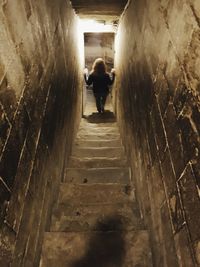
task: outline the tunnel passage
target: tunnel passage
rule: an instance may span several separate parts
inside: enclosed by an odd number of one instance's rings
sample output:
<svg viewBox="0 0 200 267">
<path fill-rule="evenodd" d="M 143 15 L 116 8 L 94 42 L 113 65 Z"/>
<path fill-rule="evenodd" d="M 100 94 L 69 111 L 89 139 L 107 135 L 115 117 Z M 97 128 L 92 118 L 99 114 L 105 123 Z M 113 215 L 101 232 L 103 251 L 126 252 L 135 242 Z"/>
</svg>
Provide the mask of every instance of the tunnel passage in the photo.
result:
<svg viewBox="0 0 200 267">
<path fill-rule="evenodd" d="M 133 177 L 141 212 L 149 231 L 154 266 L 200 266 L 200 250 L 199 181 L 200 177 L 199 142 L 199 93 L 200 75 L 199 70 L 200 46 L 200 4 L 198 0 L 145 1 L 131 0 L 127 5 L 120 19 L 117 33 L 115 63 L 117 77 L 115 85 L 114 106 L 123 139 L 132 169 Z M 81 115 L 82 79 L 83 58 L 81 54 L 81 41 L 77 19 L 69 1 L 50 1 L 6 0 L 1 3 L 0 17 L 1 23 L 0 30 L 1 50 L 0 77 L 0 229 L 1 244 L 0 265 L 8 266 L 11 261 L 16 266 L 38 266 L 43 235 L 49 217 L 59 184 L 63 176 L 63 168 L 71 151 L 71 144 L 77 130 Z M 71 2 L 78 14 L 83 17 L 108 20 L 116 23 L 125 6 L 125 1 L 108 1 L 107 7 L 89 0 L 90 9 L 85 8 L 86 1 L 75 1 Z"/>
</svg>

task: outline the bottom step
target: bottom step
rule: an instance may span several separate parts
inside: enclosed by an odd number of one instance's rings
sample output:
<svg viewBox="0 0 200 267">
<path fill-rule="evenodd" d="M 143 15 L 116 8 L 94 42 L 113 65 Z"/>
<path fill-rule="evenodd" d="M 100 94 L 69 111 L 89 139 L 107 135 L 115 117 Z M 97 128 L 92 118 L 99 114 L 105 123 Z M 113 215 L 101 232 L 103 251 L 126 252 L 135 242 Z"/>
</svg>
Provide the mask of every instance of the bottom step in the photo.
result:
<svg viewBox="0 0 200 267">
<path fill-rule="evenodd" d="M 148 239 L 148 233 L 145 231 L 115 232 L 93 232 L 71 233 L 62 233 L 56 232 L 52 233 L 50 232 L 45 234 L 45 235 L 41 260 L 40 267 L 151 267 L 151 256 Z"/>
</svg>

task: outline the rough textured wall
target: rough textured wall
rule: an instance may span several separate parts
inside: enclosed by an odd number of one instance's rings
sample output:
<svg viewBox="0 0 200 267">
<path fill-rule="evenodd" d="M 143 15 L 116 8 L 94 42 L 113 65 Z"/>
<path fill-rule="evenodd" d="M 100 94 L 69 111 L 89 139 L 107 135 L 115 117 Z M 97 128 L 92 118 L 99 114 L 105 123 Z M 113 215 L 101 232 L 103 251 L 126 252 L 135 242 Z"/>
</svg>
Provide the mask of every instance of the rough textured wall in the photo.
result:
<svg viewBox="0 0 200 267">
<path fill-rule="evenodd" d="M 158 0 L 151 1 L 143 0 L 130 1 L 129 6 L 121 19 L 117 40 L 116 63 L 117 72 L 116 93 L 117 112 L 127 150 L 131 159 L 133 177 L 142 213 L 150 230 L 155 266 L 197 266 L 200 262 L 200 187 L 200 71 L 200 0 L 170 0 L 166 1 Z"/>
<path fill-rule="evenodd" d="M 7 267 L 14 254 L 13 266 L 37 266 L 42 234 L 46 225 L 46 220 L 48 216 L 49 206 L 52 201 L 62 176 L 64 160 L 70 151 L 73 135 L 81 112 L 80 108 L 82 79 L 80 70 L 81 64 L 78 48 L 77 20 L 69 2 L 61 0 L 55 1 L 38 0 L 34 1 L 24 0 L 7 0 L 1 2 L 0 13 L 0 151 L 0 265 Z"/>
</svg>

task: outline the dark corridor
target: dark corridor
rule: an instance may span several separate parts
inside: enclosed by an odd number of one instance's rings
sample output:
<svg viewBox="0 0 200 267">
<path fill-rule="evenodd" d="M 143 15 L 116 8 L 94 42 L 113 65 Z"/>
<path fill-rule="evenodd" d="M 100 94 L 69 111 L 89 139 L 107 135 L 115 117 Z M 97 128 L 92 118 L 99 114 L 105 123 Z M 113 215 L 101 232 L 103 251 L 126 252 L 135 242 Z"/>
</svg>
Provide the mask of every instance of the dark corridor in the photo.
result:
<svg viewBox="0 0 200 267">
<path fill-rule="evenodd" d="M 128 223 L 132 215 L 137 214 L 136 219 L 129 227 L 141 226 L 138 230 L 128 229 L 134 235 L 123 237 L 119 233 L 105 245 L 117 251 L 114 259 L 112 252 L 107 254 L 108 262 L 104 264 L 103 257 L 97 263 L 105 266 L 151 266 L 147 259 L 152 259 L 152 267 L 196 267 L 200 265 L 200 181 L 200 92 L 200 73 L 199 69 L 200 49 L 200 0 L 148 0 L 131 0 L 127 1 L 109 0 L 104 3 L 87 0 L 60 0 L 56 1 L 36 0 L 1 0 L 0 19 L 0 240 L 0 267 L 39 267 L 44 241 L 49 238 L 53 211 L 60 195 L 60 186 L 63 182 L 68 195 L 64 207 L 75 216 L 70 206 L 70 199 L 74 199 L 77 208 L 77 202 L 82 193 L 91 195 L 91 199 L 102 195 L 106 199 L 113 196 L 117 202 L 119 196 L 135 196 L 135 201 L 129 203 L 133 210 L 128 219 L 124 213 L 127 209 L 121 203 L 118 208 Z M 116 71 L 116 79 L 112 91 L 112 97 L 107 103 L 107 110 L 112 111 L 112 121 L 105 125 L 101 120 L 94 124 L 88 106 L 88 114 L 83 114 L 88 118 L 82 118 L 83 89 L 84 85 L 83 72 L 85 66 L 84 57 L 84 32 L 82 28 L 83 19 L 114 28 L 116 39 L 114 47 L 114 63 Z M 81 145 L 78 150 L 82 159 L 78 159 L 73 155 L 77 136 L 81 130 L 84 136 L 93 135 L 103 138 L 100 127 L 104 127 L 109 140 L 79 140 Z M 96 238 L 80 237 L 75 236 L 64 229 L 62 234 L 76 243 L 77 239 L 83 244 L 94 247 L 94 254 L 96 258 Z M 81 190 L 77 192 L 78 185 L 96 178 L 102 192 L 96 195 L 92 185 L 80 185 Z M 92 213 L 97 214 L 91 204 L 91 211 L 83 208 L 88 215 L 83 218 L 84 227 L 90 227 L 86 220 L 92 219 L 92 225 L 99 225 L 93 221 Z M 87 249 L 82 257 L 85 266 L 91 263 L 93 257 Z M 69 222 L 61 204 L 61 212 L 57 214 L 64 224 Z M 106 212 L 110 214 L 112 208 L 106 208 L 98 212 L 100 218 Z M 52 247 L 61 249 L 65 239 L 55 231 L 62 245 Z M 110 56 L 106 56 L 108 67 L 112 65 Z M 130 195 L 126 194 L 127 185 L 132 187 Z M 80 267 L 80 261 L 76 259 L 73 267 Z M 95 159 L 91 162 L 87 160 L 88 154 Z M 86 153 L 83 146 L 90 145 Z M 132 240 L 137 244 L 132 250 Z M 145 243 L 145 249 L 141 251 L 136 248 L 142 248 Z M 124 184 L 126 177 L 130 177 L 129 181 Z M 66 170 L 66 166 L 72 166 L 71 170 Z M 75 221 L 71 225 L 77 229 Z M 81 169 L 81 175 L 75 169 Z M 141 258 L 146 259 L 141 265 Z M 58 253 L 60 259 L 65 258 Z M 98 174 L 93 172 L 98 168 Z M 106 183 L 105 188 L 100 183 Z M 93 188 L 87 191 L 87 186 Z M 54 261 L 53 267 L 58 266 Z M 100 170 L 106 168 L 107 172 Z"/>
</svg>

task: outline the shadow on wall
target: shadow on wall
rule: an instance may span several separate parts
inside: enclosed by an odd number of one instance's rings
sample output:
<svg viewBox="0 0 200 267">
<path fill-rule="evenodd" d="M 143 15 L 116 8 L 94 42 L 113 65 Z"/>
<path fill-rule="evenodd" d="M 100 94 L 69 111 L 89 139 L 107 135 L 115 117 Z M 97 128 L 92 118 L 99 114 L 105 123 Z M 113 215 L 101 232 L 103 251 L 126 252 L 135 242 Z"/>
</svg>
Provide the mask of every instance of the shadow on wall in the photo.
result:
<svg viewBox="0 0 200 267">
<path fill-rule="evenodd" d="M 122 267 L 124 262 L 125 254 L 125 242 L 123 236 L 123 232 L 119 230 L 123 228 L 122 223 L 119 218 L 109 218 L 106 220 L 98 223 L 95 228 L 99 231 L 93 233 L 88 245 L 88 249 L 84 257 L 73 264 L 72 263 L 72 267 L 109 267 L 113 266 L 118 267 Z"/>
</svg>

